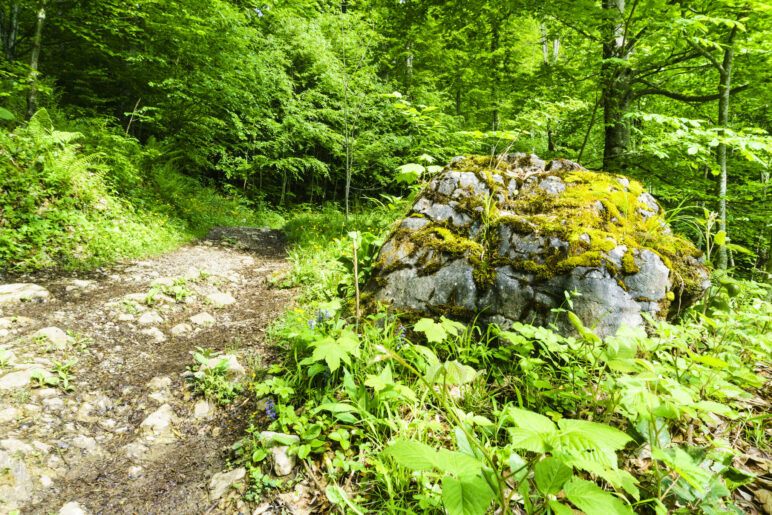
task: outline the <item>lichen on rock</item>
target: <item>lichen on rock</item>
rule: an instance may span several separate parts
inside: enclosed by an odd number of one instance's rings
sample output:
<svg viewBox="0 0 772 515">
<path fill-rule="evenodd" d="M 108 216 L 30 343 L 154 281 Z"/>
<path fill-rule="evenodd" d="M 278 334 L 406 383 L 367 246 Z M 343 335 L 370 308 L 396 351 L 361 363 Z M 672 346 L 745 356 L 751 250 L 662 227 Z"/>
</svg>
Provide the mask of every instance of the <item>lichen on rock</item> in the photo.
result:
<svg viewBox="0 0 772 515">
<path fill-rule="evenodd" d="M 683 238 L 672 233 L 656 200 L 635 180 L 616 175 L 588 171 L 570 160 L 558 159 L 548 163 L 531 154 L 504 154 L 496 156 L 466 156 L 456 158 L 424 187 L 407 216 L 396 223 L 379 256 L 369 286 L 372 301 L 388 304 L 392 310 L 437 315 L 478 316 L 482 322 L 494 322 L 505 328 L 517 321 L 542 325 L 553 321 L 550 310 L 564 303 L 564 291 L 577 291 L 573 311 L 600 335 L 613 334 L 620 325 L 636 326 L 642 324 L 644 313 L 660 319 L 674 316 L 703 294 L 708 285 L 708 269 L 702 264 L 700 251 Z"/>
</svg>

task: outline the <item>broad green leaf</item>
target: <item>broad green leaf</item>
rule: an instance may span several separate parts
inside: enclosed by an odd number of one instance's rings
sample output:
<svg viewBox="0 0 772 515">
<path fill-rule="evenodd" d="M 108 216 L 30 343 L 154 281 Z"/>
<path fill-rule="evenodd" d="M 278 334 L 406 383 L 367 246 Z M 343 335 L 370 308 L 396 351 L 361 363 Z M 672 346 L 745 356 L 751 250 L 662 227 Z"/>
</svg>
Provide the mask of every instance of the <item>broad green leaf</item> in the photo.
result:
<svg viewBox="0 0 772 515">
<path fill-rule="evenodd" d="M 575 506 L 583 511 L 588 515 L 633 515 L 633 511 L 630 506 L 612 494 L 602 489 L 592 482 L 575 477 L 565 484 L 564 491 L 566 496 Z"/>
<path fill-rule="evenodd" d="M 394 458 L 397 463 L 412 470 L 429 471 L 433 470 L 436 465 L 437 452 L 431 447 L 423 443 L 411 440 L 401 440 L 392 444 L 383 451 L 383 454 Z"/>
<path fill-rule="evenodd" d="M 494 496 L 494 492 L 483 478 L 479 476 L 466 477 L 459 479 L 449 476 L 444 476 L 442 480 L 442 500 L 446 510 L 449 515 L 484 515 Z"/>
<path fill-rule="evenodd" d="M 550 508 L 555 515 L 572 515 L 574 514 L 573 510 L 569 507 L 557 501 L 549 500 L 548 503 Z"/>
<path fill-rule="evenodd" d="M 473 475 L 479 473 L 482 468 L 482 463 L 476 458 L 463 453 L 446 449 L 439 449 L 435 457 L 435 467 L 441 471 L 449 473 L 459 477 L 463 477 Z"/>
<path fill-rule="evenodd" d="M 725 231 L 721 230 L 723 231 L 718 231 L 714 236 L 714 241 L 716 245 L 722 246 L 726 244 L 727 235 Z"/>
<path fill-rule="evenodd" d="M 549 457 L 536 464 L 534 471 L 534 479 L 537 486 L 542 493 L 547 494 L 557 494 L 561 489 L 564 483 L 570 479 L 572 475 L 572 469 L 566 465 L 559 459 L 555 457 Z"/>
<path fill-rule="evenodd" d="M 4 108 L 0 107 L 0 120 L 7 121 L 11 121 L 15 118 L 12 112 Z"/>
<path fill-rule="evenodd" d="M 438 323 L 431 319 L 423 318 L 418 321 L 414 326 L 414 330 L 417 332 L 422 332 L 430 343 L 442 343 L 448 335 L 448 333 L 443 326 L 444 325 Z"/>
<path fill-rule="evenodd" d="M 514 407 L 508 407 L 506 411 L 507 416 L 511 418 L 512 422 L 518 427 L 532 430 L 538 432 L 551 433 L 556 431 L 557 429 L 556 425 L 547 417 L 531 411 Z"/>
<path fill-rule="evenodd" d="M 528 473 L 528 465 L 526 461 L 518 454 L 513 452 L 508 459 L 508 464 L 513 475 L 512 479 L 516 482 L 521 481 Z"/>
</svg>

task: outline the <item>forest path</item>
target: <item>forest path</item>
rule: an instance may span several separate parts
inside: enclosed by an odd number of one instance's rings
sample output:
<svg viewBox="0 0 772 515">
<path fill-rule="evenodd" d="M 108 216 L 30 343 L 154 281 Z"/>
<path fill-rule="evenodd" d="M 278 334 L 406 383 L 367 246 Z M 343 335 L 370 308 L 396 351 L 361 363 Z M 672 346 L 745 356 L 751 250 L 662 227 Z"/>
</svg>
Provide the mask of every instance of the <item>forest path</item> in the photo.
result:
<svg viewBox="0 0 772 515">
<path fill-rule="evenodd" d="M 196 396 L 185 377 L 196 347 L 234 355 L 245 370 L 263 355 L 265 330 L 291 300 L 293 291 L 269 289 L 268 277 L 287 268 L 280 232 L 253 228 L 215 228 L 207 238 L 163 255 L 114 266 L 82 278 L 0 280 L 0 513 L 111 513 L 248 513 L 240 500 L 219 498 L 216 474 L 227 469 L 227 449 L 242 436 L 248 418 L 245 397 L 222 407 Z M 77 358 L 66 373 L 73 390 L 65 391 L 63 382 L 40 385 L 35 376 L 60 376 L 55 367 Z M 22 292 L 3 283 L 35 283 Z"/>
</svg>

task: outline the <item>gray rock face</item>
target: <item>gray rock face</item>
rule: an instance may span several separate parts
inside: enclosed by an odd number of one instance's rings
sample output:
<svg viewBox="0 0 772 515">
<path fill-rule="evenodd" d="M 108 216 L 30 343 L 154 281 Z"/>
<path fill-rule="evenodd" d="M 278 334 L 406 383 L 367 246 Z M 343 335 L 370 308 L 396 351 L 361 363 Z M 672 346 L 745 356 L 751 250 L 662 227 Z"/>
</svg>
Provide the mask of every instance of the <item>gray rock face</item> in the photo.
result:
<svg viewBox="0 0 772 515">
<path fill-rule="evenodd" d="M 396 312 L 411 311 L 431 316 L 440 315 L 496 323 L 505 329 L 519 321 L 543 326 L 556 318 L 550 310 L 565 304 L 564 292 L 576 292 L 573 311 L 600 336 L 613 335 L 621 325 L 641 326 L 644 313 L 660 319 L 676 313 L 672 307 L 684 308 L 701 295 L 707 287 L 708 271 L 699 261 L 700 252 L 686 240 L 671 234 L 658 203 L 637 181 L 624 177 L 587 171 L 575 163 L 561 159 L 547 163 L 530 154 L 510 154 L 498 156 L 469 156 L 456 158 L 424 187 L 406 218 L 398 222 L 382 248 L 368 289 L 371 303 L 385 303 Z M 572 326 L 559 319 L 559 327 L 566 332 L 574 332 Z"/>
</svg>

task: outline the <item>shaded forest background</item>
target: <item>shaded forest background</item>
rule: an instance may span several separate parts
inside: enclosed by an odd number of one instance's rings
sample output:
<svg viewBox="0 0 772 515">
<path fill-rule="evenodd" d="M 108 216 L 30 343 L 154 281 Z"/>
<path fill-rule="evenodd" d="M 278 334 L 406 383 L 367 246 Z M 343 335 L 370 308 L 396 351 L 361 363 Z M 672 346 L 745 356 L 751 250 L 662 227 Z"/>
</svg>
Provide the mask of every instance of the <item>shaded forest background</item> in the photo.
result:
<svg viewBox="0 0 772 515">
<path fill-rule="evenodd" d="M 770 260 L 772 233 L 769 184 L 770 138 L 770 5 L 757 1 L 590 0 L 533 2 L 375 0 L 367 2 L 212 0 L 140 0 L 129 3 L 111 0 L 10 1 L 0 6 L 0 119 L 6 130 L 0 141 L 4 195 L 2 258 L 43 266 L 56 257 L 44 249 L 46 236 L 72 223 L 39 212 L 45 203 L 85 202 L 72 188 L 46 179 L 30 189 L 31 176 L 54 163 L 41 164 L 40 154 L 68 151 L 86 176 L 98 176 L 104 190 L 126 201 L 124 208 L 193 213 L 195 209 L 166 186 L 192 178 L 235 201 L 231 217 L 247 221 L 243 211 L 337 202 L 346 213 L 360 204 L 408 192 L 399 167 L 408 163 L 441 165 L 461 153 L 532 152 L 546 159 L 565 156 L 589 168 L 635 176 L 676 214 L 670 221 L 701 244 L 708 212 L 714 212 L 715 228 L 749 251 L 722 247 L 716 264 L 734 266 L 757 278 Z M 96 194 L 85 203 L 98 211 L 105 195 Z M 167 192 L 159 198 L 146 196 L 149 190 Z"/>
</svg>

